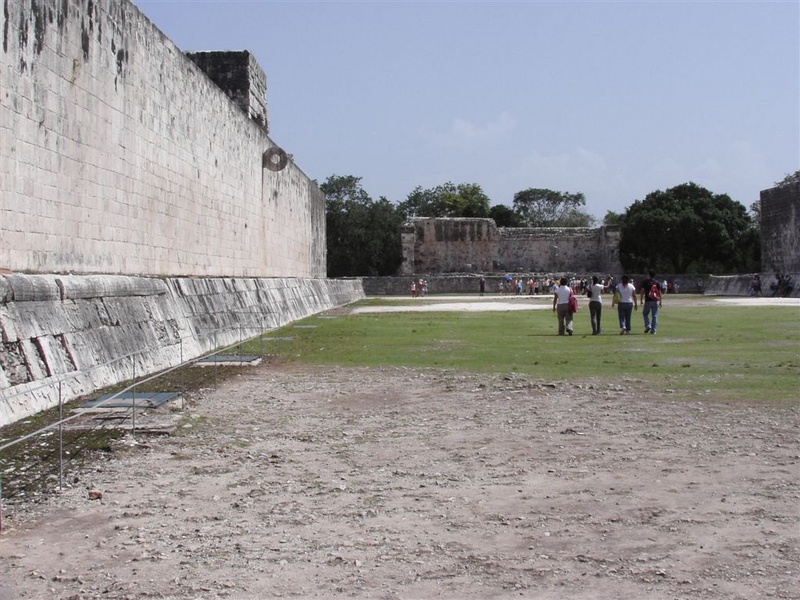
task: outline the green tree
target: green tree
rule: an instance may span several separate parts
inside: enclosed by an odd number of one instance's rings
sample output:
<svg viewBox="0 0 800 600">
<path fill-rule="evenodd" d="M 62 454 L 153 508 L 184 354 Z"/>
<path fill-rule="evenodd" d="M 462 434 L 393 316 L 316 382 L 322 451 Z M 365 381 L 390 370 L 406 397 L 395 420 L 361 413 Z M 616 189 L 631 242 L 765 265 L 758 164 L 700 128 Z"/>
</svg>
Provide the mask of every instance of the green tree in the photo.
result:
<svg viewBox="0 0 800 600">
<path fill-rule="evenodd" d="M 400 226 L 403 218 L 395 205 L 382 196 L 376 203 L 362 187 L 360 177 L 332 175 L 320 187 L 326 198 L 327 260 L 327 273 L 329 277 L 394 275 L 402 260 L 400 241 Z"/>
<path fill-rule="evenodd" d="M 407 197 L 405 201 L 399 202 L 398 207 L 405 218 L 420 217 L 439 217 L 444 216 L 445 211 L 444 204 L 442 197 L 444 193 L 455 193 L 455 187 L 452 183 L 449 183 L 433 188 L 424 189 L 418 185 Z"/>
<path fill-rule="evenodd" d="M 490 200 L 478 184 L 463 184 L 455 185 L 451 181 L 433 188 L 423 189 L 420 185 L 410 193 L 405 201 L 398 204 L 399 211 L 406 217 L 489 217 Z"/>
<path fill-rule="evenodd" d="M 518 214 L 524 225 L 530 227 L 564 227 L 587 226 L 592 224 L 594 219 L 581 209 L 585 204 L 585 196 L 581 193 L 572 193 L 536 188 L 530 188 L 518 192 L 514 195 L 513 202 L 514 211 Z"/>
<path fill-rule="evenodd" d="M 750 221 L 750 229 L 740 242 L 740 249 L 745 262 L 740 269 L 745 272 L 761 272 L 761 204 L 760 199 L 751 204 L 749 209 Z"/>
<path fill-rule="evenodd" d="M 793 173 L 786 175 L 783 180 L 775 183 L 775 186 L 778 187 L 786 185 L 791 185 L 789 184 L 800 182 L 800 170 Z"/>
<path fill-rule="evenodd" d="M 617 226 L 621 225 L 623 215 L 610 210 L 609 209 L 603 219 L 603 225 L 610 226 Z"/>
<path fill-rule="evenodd" d="M 523 227 L 522 222 L 519 216 L 511 208 L 506 205 L 499 204 L 491 207 L 489 213 L 489 217 L 493 219 L 498 227 Z"/>
<path fill-rule="evenodd" d="M 737 272 L 744 273 L 756 273 L 761 271 L 761 235 L 760 228 L 750 227 L 747 232 L 743 235 L 739 242 L 739 252 L 740 258 L 736 268 Z"/>
<path fill-rule="evenodd" d="M 754 228 L 760 230 L 761 220 L 761 204 L 760 199 L 750 205 L 750 212 L 752 223 Z"/>
<path fill-rule="evenodd" d="M 591 227 L 595 225 L 596 221 L 594 217 L 583 211 L 578 209 L 574 209 L 565 213 L 556 226 L 561 227 Z"/>
<path fill-rule="evenodd" d="M 456 186 L 456 193 L 445 193 L 443 199 L 447 213 L 446 216 L 455 217 L 463 217 L 484 218 L 488 217 L 490 208 L 490 201 L 479 185 L 474 183 L 470 184 L 463 183 Z"/>
<path fill-rule="evenodd" d="M 651 268 L 663 273 L 728 273 L 746 270 L 748 263 L 748 243 L 752 243 L 752 229 L 751 220 L 744 206 L 724 194 L 715 194 L 691 182 L 662 191 L 655 191 L 630 206 L 623 216 L 620 233 L 620 259 L 627 271 L 644 272 Z"/>
</svg>

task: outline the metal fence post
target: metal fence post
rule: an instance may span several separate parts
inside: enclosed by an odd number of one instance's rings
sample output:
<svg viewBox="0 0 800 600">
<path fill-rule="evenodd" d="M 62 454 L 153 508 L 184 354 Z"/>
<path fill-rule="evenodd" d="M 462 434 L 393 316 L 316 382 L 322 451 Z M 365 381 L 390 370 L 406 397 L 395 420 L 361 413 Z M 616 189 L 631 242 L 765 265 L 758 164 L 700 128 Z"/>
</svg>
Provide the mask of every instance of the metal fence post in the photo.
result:
<svg viewBox="0 0 800 600">
<path fill-rule="evenodd" d="M 182 393 L 185 392 L 185 372 L 183 354 L 183 337 L 181 333 L 179 340 L 180 350 L 180 360 L 179 364 L 180 378 L 180 388 Z"/>
<path fill-rule="evenodd" d="M 63 439 L 63 406 L 62 383 L 60 380 L 58 386 L 59 408 L 59 491 L 63 491 L 64 485 L 63 477 L 64 471 Z"/>
<path fill-rule="evenodd" d="M 135 438 L 136 424 L 136 362 L 135 355 L 132 355 L 132 372 L 133 376 L 132 383 L 132 434 Z"/>
</svg>

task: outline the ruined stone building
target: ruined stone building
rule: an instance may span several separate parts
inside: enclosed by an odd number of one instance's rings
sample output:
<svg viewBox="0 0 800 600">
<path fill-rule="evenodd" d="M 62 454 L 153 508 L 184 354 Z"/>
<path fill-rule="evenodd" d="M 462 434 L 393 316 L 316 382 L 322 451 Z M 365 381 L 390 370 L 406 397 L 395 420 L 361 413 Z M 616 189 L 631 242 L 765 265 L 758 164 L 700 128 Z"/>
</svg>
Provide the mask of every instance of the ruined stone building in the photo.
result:
<svg viewBox="0 0 800 600">
<path fill-rule="evenodd" d="M 619 260 L 619 227 L 581 228 L 497 228 L 493 219 L 475 218 L 413 218 L 402 227 L 401 236 L 403 259 L 401 274 L 425 273 L 514 272 L 542 273 L 546 272 L 567 273 L 617 273 L 621 271 Z"/>
<path fill-rule="evenodd" d="M 762 271 L 767 273 L 800 274 L 800 181 L 763 190 L 760 195 L 761 213 Z"/>
</svg>

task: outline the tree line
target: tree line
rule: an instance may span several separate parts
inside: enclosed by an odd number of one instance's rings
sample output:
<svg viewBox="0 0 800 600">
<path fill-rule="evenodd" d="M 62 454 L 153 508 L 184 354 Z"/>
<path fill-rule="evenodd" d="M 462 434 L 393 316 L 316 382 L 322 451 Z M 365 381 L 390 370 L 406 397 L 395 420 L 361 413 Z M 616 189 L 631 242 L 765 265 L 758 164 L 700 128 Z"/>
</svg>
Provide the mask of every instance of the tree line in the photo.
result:
<svg viewBox="0 0 800 600">
<path fill-rule="evenodd" d="M 404 201 L 394 204 L 383 196 L 374 201 L 362 186 L 360 177 L 332 175 L 319 186 L 326 198 L 327 272 L 329 277 L 396 275 L 402 260 L 400 230 L 402 223 L 412 217 L 492 218 L 499 227 L 589 227 L 598 224 L 586 211 L 584 194 L 537 188 L 522 189 L 514 195 L 512 205 L 493 205 L 478 183 L 454 184 L 450 182 L 428 189 L 417 186 Z M 725 194 L 716 194 L 690 181 L 668 189 L 651 192 L 642 200 L 637 200 L 622 213 L 607 212 L 602 224 L 620 227 L 620 261 L 628 272 L 643 272 L 652 269 L 664 273 L 737 273 L 760 271 L 760 207 L 758 201 L 748 209 Z M 786 185 L 800 180 L 800 170 L 775 184 Z"/>
</svg>

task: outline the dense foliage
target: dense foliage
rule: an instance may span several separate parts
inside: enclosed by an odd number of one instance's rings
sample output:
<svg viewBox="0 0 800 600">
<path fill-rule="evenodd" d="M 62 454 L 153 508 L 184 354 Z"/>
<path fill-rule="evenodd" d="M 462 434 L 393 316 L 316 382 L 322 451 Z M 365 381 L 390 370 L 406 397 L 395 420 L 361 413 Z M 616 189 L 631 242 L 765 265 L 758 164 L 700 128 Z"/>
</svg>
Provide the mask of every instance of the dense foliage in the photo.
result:
<svg viewBox="0 0 800 600">
<path fill-rule="evenodd" d="M 662 191 L 656 191 L 647 195 L 644 200 L 634 202 L 621 217 L 620 260 L 627 271 L 644 272 L 651 268 L 663 273 L 724 273 L 745 272 L 756 270 L 759 253 L 759 232 L 754 227 L 745 207 L 724 194 L 715 194 L 693 183 L 687 183 Z"/>
<path fill-rule="evenodd" d="M 531 188 L 517 192 L 514 196 L 513 203 L 514 211 L 520 218 L 525 227 L 582 227 L 591 226 L 594 221 L 592 216 L 584 212 L 585 198 L 582 193 L 570 193 L 538 188 Z"/>
<path fill-rule="evenodd" d="M 489 212 L 489 217 L 493 219 L 498 227 L 524 227 L 523 222 L 521 217 L 511 208 L 505 205 L 500 204 L 492 206 Z"/>
<path fill-rule="evenodd" d="M 779 187 L 796 183 L 800 182 L 800 170 L 793 173 L 786 175 L 783 180 L 775 183 L 775 187 Z"/>
<path fill-rule="evenodd" d="M 488 217 L 490 210 L 490 200 L 478 184 L 455 184 L 448 182 L 432 188 L 423 189 L 420 185 L 410 193 L 405 201 L 399 203 L 398 207 L 405 218 L 416 217 L 457 217 L 461 218 L 476 217 Z"/>
<path fill-rule="evenodd" d="M 374 202 L 362 187 L 360 177 L 332 175 L 320 187 L 326 198 L 327 260 L 327 273 L 329 277 L 364 276 L 383 276 L 395 274 L 402 260 L 402 255 L 399 231 L 403 218 L 397 206 L 383 197 Z"/>
</svg>

